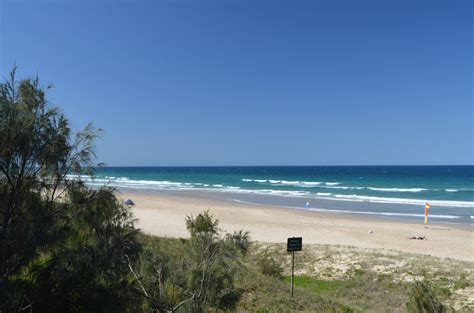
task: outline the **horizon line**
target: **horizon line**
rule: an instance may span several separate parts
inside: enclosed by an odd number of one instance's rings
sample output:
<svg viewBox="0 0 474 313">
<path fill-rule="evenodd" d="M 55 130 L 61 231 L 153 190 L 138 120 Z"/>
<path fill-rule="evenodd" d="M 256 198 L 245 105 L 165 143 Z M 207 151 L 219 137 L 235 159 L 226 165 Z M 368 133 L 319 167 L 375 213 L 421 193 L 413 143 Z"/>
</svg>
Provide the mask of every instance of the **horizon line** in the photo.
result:
<svg viewBox="0 0 474 313">
<path fill-rule="evenodd" d="M 474 166 L 474 164 L 387 164 L 374 164 L 362 165 L 357 165 L 111 165 L 95 166 L 94 168 L 120 167 L 397 167 L 404 166 L 408 167 L 423 166 L 429 167 L 456 166 L 460 167 L 465 166 Z"/>
</svg>

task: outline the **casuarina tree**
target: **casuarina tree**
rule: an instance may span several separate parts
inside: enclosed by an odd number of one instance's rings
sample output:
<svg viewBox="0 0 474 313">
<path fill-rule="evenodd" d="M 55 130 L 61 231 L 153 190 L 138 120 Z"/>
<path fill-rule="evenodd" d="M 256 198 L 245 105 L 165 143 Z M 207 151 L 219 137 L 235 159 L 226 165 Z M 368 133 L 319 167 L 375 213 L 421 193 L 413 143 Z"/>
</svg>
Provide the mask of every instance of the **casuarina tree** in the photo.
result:
<svg viewBox="0 0 474 313">
<path fill-rule="evenodd" d="M 129 210 L 121 205 L 110 188 L 90 189 L 80 180 L 81 175 L 92 175 L 95 163 L 94 142 L 99 131 L 88 124 L 83 130 L 73 134 L 68 119 L 57 108 L 49 106 L 46 94 L 50 87 L 42 88 L 38 78 L 28 78 L 17 81 L 14 67 L 9 78 L 0 85 L 0 311 L 32 310 L 36 312 L 47 311 L 100 311 L 102 307 L 99 303 L 119 303 L 128 296 L 124 287 L 128 284 L 128 260 L 134 260 L 138 254 L 139 248 Z"/>
</svg>

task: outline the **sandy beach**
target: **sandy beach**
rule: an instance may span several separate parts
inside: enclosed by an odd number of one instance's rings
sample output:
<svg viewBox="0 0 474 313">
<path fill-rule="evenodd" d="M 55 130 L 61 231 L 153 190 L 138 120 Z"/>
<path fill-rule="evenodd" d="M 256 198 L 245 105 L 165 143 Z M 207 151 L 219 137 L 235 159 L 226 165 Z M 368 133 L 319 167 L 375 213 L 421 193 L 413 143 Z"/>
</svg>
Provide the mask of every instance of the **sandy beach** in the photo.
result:
<svg viewBox="0 0 474 313">
<path fill-rule="evenodd" d="M 283 243 L 289 237 L 302 236 L 304 244 L 323 244 L 349 246 L 379 250 L 393 250 L 468 261 L 474 261 L 474 233 L 469 226 L 449 224 L 433 224 L 425 226 L 422 222 L 418 223 L 403 221 L 394 221 L 349 214 L 336 214 L 283 208 L 226 201 L 198 194 L 157 194 L 137 192 L 121 191 L 117 193 L 121 199 L 132 198 L 136 204 L 133 208 L 134 215 L 137 220 L 137 227 L 147 234 L 168 237 L 188 237 L 185 225 L 185 216 L 196 215 L 205 210 L 209 210 L 220 222 L 221 229 L 230 232 L 242 229 L 250 232 L 251 239 L 262 242 Z M 409 240 L 413 236 L 425 236 L 428 240 Z"/>
</svg>

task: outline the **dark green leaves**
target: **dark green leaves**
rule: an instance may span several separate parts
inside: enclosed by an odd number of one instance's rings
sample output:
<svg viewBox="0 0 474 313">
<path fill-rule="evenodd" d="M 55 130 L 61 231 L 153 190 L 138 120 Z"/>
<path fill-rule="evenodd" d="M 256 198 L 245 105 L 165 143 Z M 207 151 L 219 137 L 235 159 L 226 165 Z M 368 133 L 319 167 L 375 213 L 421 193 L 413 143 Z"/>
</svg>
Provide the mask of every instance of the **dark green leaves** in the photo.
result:
<svg viewBox="0 0 474 313">
<path fill-rule="evenodd" d="M 80 132 L 73 135 L 68 120 L 59 110 L 48 105 L 45 89 L 41 88 L 38 78 L 28 78 L 17 82 L 14 67 L 9 79 L 0 85 L 0 312 L 21 311 L 31 308 L 35 312 L 115 312 L 124 311 L 132 305 L 133 292 L 128 264 L 137 260 L 140 249 L 130 211 L 119 203 L 114 194 L 114 190 L 107 188 L 92 190 L 76 179 L 71 179 L 71 175 L 84 174 L 93 175 L 95 154 L 95 140 L 99 132 L 90 123 Z"/>
</svg>

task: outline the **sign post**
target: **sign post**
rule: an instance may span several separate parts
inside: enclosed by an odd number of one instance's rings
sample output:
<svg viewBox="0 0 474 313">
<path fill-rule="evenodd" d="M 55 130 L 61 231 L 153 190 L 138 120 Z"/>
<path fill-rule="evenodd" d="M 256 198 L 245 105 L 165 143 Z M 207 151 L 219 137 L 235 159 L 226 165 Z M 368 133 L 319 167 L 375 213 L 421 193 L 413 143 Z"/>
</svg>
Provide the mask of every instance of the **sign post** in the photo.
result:
<svg viewBox="0 0 474 313">
<path fill-rule="evenodd" d="M 294 291 L 294 265 L 295 251 L 301 251 L 302 249 L 302 237 L 292 237 L 287 239 L 287 251 L 292 253 L 292 260 L 291 281 L 291 297 L 293 297 Z"/>
</svg>

